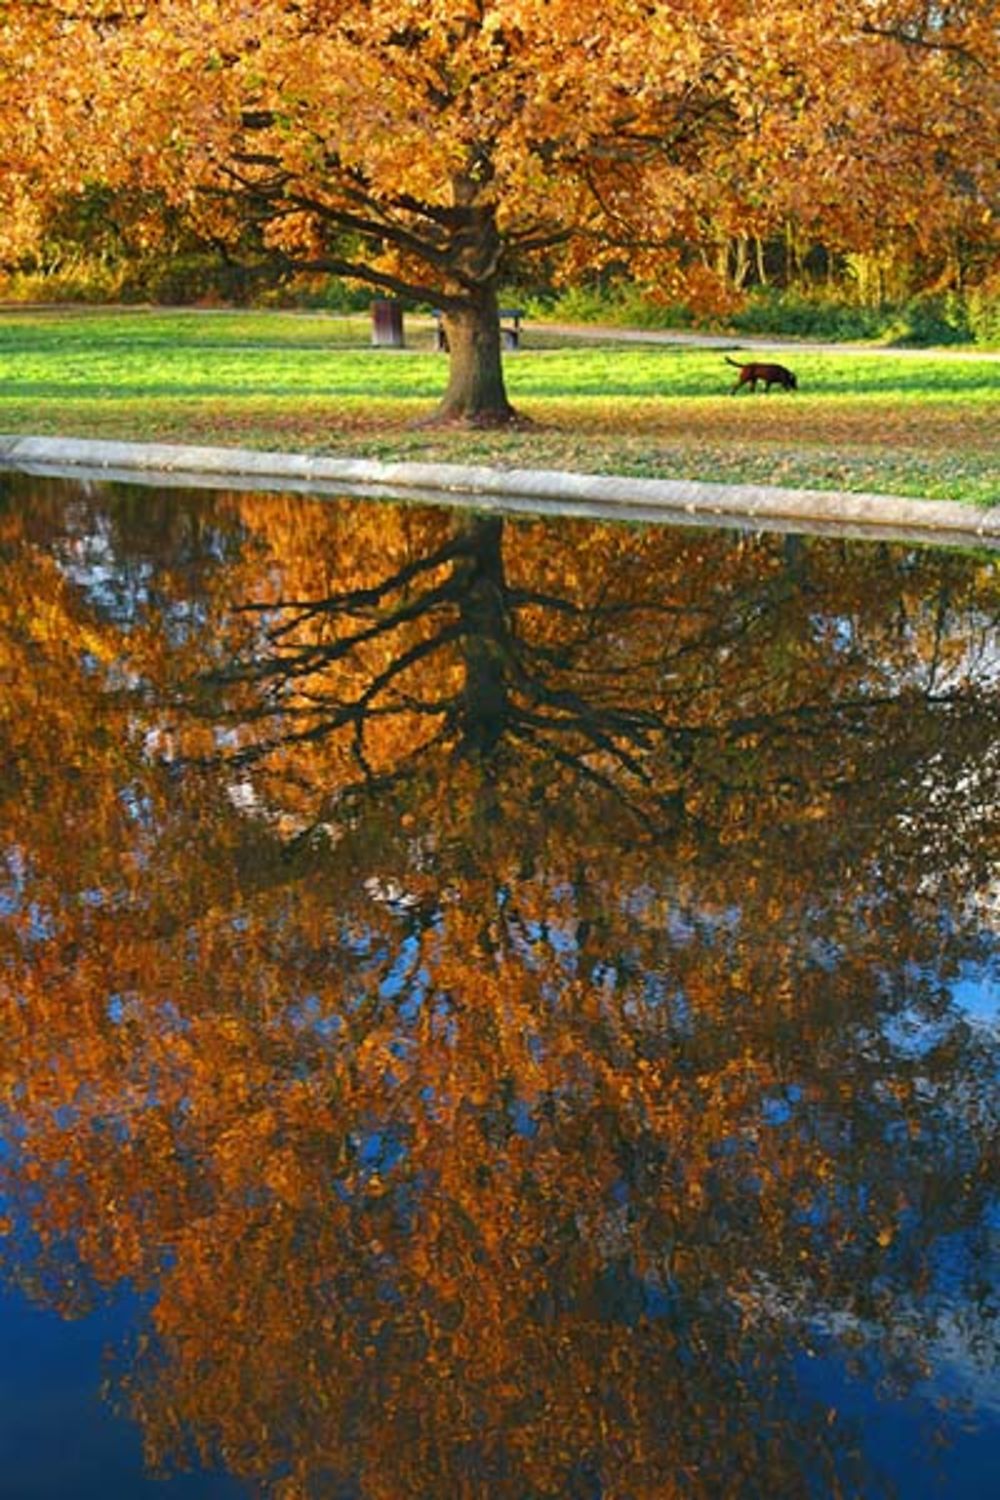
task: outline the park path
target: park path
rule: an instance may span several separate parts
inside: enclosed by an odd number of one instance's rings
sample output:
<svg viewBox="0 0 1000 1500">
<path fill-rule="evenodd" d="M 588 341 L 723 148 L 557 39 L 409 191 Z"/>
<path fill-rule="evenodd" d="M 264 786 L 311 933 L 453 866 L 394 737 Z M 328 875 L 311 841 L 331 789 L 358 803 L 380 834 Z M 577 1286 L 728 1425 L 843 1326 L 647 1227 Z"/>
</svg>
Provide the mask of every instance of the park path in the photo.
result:
<svg viewBox="0 0 1000 1500">
<path fill-rule="evenodd" d="M 749 350 L 906 357 L 993 362 L 1000 363 L 1000 351 L 951 348 L 947 346 L 917 347 L 822 341 L 763 335 L 714 334 L 683 330 L 629 328 L 610 325 L 577 324 L 531 320 L 526 327 L 536 332 L 585 340 L 596 338 L 627 342 L 714 349 L 726 351 Z"/>
<path fill-rule="evenodd" d="M 529 319 L 524 322 L 524 337 L 530 339 L 531 332 L 578 339 L 713 349 L 730 352 L 749 350 L 904 357 L 1000 363 L 1000 350 L 956 349 L 951 346 L 914 347 L 789 338 L 778 335 L 745 335 L 737 332 L 716 334 L 687 330 L 656 329 Z M 165 306 L 149 304 L 116 304 L 0 303 L 0 314 L 41 312 L 97 315 L 119 313 L 155 315 L 161 313 L 224 317 L 241 316 L 254 309 Z M 280 309 L 282 316 L 307 320 L 356 321 L 367 317 L 363 311 L 335 313 L 320 309 Z M 433 319 L 417 314 L 406 314 L 417 323 L 431 325 Z"/>
</svg>

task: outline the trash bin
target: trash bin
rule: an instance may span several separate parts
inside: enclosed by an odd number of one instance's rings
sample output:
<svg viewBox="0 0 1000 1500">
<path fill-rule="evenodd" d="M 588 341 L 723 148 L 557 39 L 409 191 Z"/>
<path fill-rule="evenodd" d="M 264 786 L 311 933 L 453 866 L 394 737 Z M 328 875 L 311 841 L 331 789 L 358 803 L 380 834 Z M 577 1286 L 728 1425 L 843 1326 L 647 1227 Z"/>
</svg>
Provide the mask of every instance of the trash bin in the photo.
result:
<svg viewBox="0 0 1000 1500">
<path fill-rule="evenodd" d="M 374 346 L 404 348 L 403 315 L 402 303 L 391 299 L 379 298 L 372 301 L 372 342 Z"/>
</svg>

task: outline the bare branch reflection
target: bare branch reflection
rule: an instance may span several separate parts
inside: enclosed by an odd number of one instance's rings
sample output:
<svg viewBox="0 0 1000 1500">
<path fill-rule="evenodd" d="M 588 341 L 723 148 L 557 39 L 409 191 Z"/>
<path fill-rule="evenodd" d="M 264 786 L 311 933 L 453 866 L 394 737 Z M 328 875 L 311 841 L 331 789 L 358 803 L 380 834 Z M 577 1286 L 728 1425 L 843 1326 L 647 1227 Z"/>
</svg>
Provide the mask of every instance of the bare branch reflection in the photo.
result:
<svg viewBox="0 0 1000 1500">
<path fill-rule="evenodd" d="M 997 1025 L 976 1006 L 997 976 L 998 577 L 985 558 L 823 542 L 447 516 L 441 512 L 225 495 L 141 507 L 99 491 L 66 512 L 41 491 L 0 511 L 8 587 L 0 603 L 2 792 L 0 796 L 3 1121 L 10 1275 L 67 1314 L 127 1277 L 150 1296 L 149 1326 L 118 1370 L 118 1397 L 141 1425 L 154 1466 L 216 1461 L 279 1498 L 888 1494 L 892 1485 L 863 1419 L 830 1394 L 832 1375 L 865 1391 L 869 1411 L 903 1396 L 924 1402 L 928 1468 L 957 1425 L 935 1372 L 957 1348 L 965 1395 L 996 1378 Z"/>
</svg>

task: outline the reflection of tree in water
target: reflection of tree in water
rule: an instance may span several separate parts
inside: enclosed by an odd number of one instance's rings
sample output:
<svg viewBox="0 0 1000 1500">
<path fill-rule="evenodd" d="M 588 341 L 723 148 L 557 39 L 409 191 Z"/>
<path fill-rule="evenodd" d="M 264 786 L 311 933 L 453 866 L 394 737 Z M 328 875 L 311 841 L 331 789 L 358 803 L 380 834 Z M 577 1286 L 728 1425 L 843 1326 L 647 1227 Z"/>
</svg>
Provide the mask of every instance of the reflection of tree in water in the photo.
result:
<svg viewBox="0 0 1000 1500">
<path fill-rule="evenodd" d="M 663 804 L 641 755 L 660 726 L 656 714 L 616 692 L 617 666 L 594 659 L 593 640 L 622 618 L 622 605 L 611 602 L 584 607 L 566 595 L 509 584 L 504 564 L 502 519 L 480 516 L 454 526 L 444 542 L 383 578 L 313 601 L 270 601 L 253 607 L 264 621 L 243 662 L 218 674 L 218 681 L 251 687 L 252 698 L 238 697 L 231 713 L 239 727 L 258 726 L 257 735 L 230 759 L 236 764 L 257 762 L 280 746 L 301 746 L 340 734 L 349 735 L 356 779 L 339 793 L 384 791 L 449 758 L 474 760 L 489 782 L 496 779 L 502 759 L 557 766 L 630 804 L 632 782 L 642 787 L 647 813 Z M 562 627 L 555 639 L 520 629 L 523 618 L 554 613 Z M 385 721 L 407 726 L 401 754 L 385 769 Z M 671 608 L 645 603 L 645 614 L 673 616 Z"/>
<path fill-rule="evenodd" d="M 108 747 L 90 666 L 78 691 L 86 788 L 59 813 L 101 831 L 104 905 L 93 900 L 39 798 L 2 804 L 5 837 L 30 873 L 35 932 L 12 896 L 3 957 L 21 999 L 4 1024 L 25 1135 L 7 1179 L 19 1212 L 41 1237 L 53 1297 L 69 1301 L 74 1277 L 160 1279 L 149 1345 L 125 1381 L 154 1457 L 176 1461 L 188 1442 L 286 1496 L 796 1495 L 879 1492 L 849 1421 L 801 1381 L 801 1353 L 832 1348 L 904 1391 L 957 1318 L 969 1347 L 992 1348 L 987 1213 L 996 1172 L 995 1033 L 970 1023 L 955 998 L 955 982 L 994 952 L 968 901 L 996 868 L 994 655 L 997 583 L 975 559 L 760 539 L 377 512 L 378 543 L 365 554 L 366 510 L 232 504 L 256 551 L 219 548 L 197 599 L 160 563 L 162 605 L 112 646 L 135 663 L 137 740 L 203 760 L 198 776 Z M 201 726 L 167 721 L 154 690 L 199 673 Z M 60 604 L 96 650 L 101 611 L 62 591 Z M 12 594 L 56 585 L 25 550 Z M 143 819 L 108 815 L 126 779 Z M 65 712 L 73 660 L 51 648 Z M 316 555 L 335 559 L 327 588 L 316 588 Z M 332 837 L 288 840 L 286 831 L 321 825 Z M 233 617 L 226 594 L 254 602 Z"/>
<path fill-rule="evenodd" d="M 490 783 L 506 776 L 519 795 L 563 797 L 569 789 L 616 801 L 660 834 L 684 825 L 701 834 L 723 822 L 730 837 L 766 810 L 792 823 L 821 819 L 868 781 L 872 813 L 888 828 L 933 753 L 940 784 L 977 759 L 968 733 L 993 735 L 981 698 L 970 705 L 968 687 L 993 621 L 970 613 L 961 622 L 964 662 L 955 662 L 957 620 L 948 571 L 929 579 L 933 597 L 918 600 L 919 560 L 879 549 L 891 592 L 880 606 L 864 590 L 887 585 L 879 567 L 829 543 L 818 577 L 803 540 L 682 542 L 589 558 L 591 576 L 577 563 L 539 568 L 537 527 L 533 550 L 497 516 L 452 522 L 447 535 L 382 577 L 311 600 L 272 597 L 245 607 L 261 624 L 246 636 L 243 656 L 213 675 L 229 692 L 230 765 L 285 764 L 274 752 L 329 741 L 350 747 L 331 776 L 334 803 L 439 778 L 447 762 L 473 760 Z M 208 713 L 219 723 L 219 697 L 211 695 Z"/>
</svg>

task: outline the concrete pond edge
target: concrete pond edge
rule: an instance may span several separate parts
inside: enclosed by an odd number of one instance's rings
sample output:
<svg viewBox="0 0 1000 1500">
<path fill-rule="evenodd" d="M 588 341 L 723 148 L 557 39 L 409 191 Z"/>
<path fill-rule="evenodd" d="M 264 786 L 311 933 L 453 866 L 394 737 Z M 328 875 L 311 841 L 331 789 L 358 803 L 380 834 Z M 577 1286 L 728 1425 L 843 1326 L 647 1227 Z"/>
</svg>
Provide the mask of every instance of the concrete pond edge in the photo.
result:
<svg viewBox="0 0 1000 1500">
<path fill-rule="evenodd" d="M 984 510 L 957 502 L 924 500 L 882 494 L 602 475 L 557 471 L 350 458 L 251 449 L 0 434 L 0 467 L 29 473 L 139 483 L 283 490 L 322 494 L 362 494 L 531 513 L 573 515 L 861 535 L 1000 547 L 1000 502 Z"/>
</svg>

